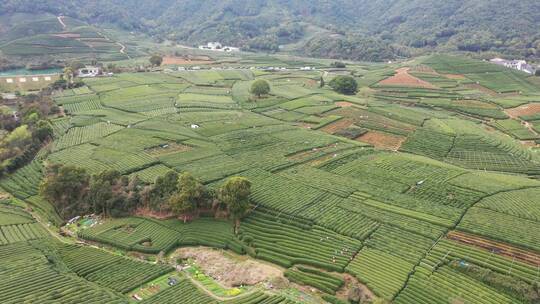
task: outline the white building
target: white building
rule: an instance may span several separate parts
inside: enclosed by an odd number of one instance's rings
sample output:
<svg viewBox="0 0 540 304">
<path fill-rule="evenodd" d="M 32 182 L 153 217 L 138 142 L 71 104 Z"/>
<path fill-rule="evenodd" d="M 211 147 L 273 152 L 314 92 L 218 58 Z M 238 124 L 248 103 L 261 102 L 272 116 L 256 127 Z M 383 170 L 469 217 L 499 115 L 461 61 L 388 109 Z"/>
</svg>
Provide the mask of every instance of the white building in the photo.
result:
<svg viewBox="0 0 540 304">
<path fill-rule="evenodd" d="M 500 58 L 495 58 L 490 60 L 490 62 L 499 65 L 509 68 L 515 69 L 529 74 L 534 74 L 535 70 L 534 67 L 529 64 L 524 60 L 507 60 Z"/>
<path fill-rule="evenodd" d="M 240 51 L 240 49 L 236 47 L 227 46 L 223 46 L 220 42 L 209 42 L 205 45 L 198 46 L 200 47 L 198 48 L 202 50 L 207 50 L 225 52 L 236 52 Z"/>
<path fill-rule="evenodd" d="M 99 75 L 101 71 L 99 67 L 89 66 L 87 66 L 78 70 L 78 77 L 84 78 L 91 77 L 95 77 Z"/>
<path fill-rule="evenodd" d="M 218 42 L 208 42 L 207 45 L 203 45 L 199 46 L 199 49 L 208 50 L 219 50 L 223 48 L 222 44 Z"/>
</svg>

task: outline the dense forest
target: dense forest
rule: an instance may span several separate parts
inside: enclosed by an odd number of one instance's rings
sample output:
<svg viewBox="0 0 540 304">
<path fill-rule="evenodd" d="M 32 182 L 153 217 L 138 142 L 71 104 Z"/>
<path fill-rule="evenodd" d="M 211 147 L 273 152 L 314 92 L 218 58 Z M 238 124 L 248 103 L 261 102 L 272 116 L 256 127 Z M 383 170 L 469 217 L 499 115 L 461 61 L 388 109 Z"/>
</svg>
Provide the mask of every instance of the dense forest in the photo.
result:
<svg viewBox="0 0 540 304">
<path fill-rule="evenodd" d="M 0 12 L 9 14 L 16 12 L 46 12 L 71 16 L 88 22 L 100 24 L 115 24 L 125 29 L 146 32 L 158 40 L 169 40 L 192 45 L 208 41 L 217 40 L 249 50 L 278 51 L 280 47 L 295 42 L 296 50 L 304 55 L 365 60 L 382 60 L 417 54 L 432 50 L 448 51 L 493 52 L 522 57 L 539 58 L 540 34 L 537 27 L 540 20 L 540 2 L 533 0 L 507 1 L 501 0 L 341 0 L 332 1 L 318 0 L 163 0 L 155 1 L 133 0 L 116 1 L 108 0 L 85 1 L 77 0 L 46 0 L 38 2 L 25 0 L 5 0 L 0 3 Z"/>
</svg>

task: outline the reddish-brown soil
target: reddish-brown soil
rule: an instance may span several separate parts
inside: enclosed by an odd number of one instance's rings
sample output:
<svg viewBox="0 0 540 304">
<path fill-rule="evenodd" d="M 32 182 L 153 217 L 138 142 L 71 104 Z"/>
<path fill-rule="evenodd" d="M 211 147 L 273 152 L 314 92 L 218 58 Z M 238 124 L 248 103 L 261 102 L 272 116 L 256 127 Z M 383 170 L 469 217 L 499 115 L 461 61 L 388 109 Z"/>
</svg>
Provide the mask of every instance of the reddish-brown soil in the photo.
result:
<svg viewBox="0 0 540 304">
<path fill-rule="evenodd" d="M 437 89 L 434 85 L 428 82 L 413 76 L 408 73 L 409 68 L 401 68 L 396 71 L 396 75 L 383 80 L 378 83 L 379 85 L 388 86 L 399 86 L 418 87 L 422 88 Z"/>
<path fill-rule="evenodd" d="M 354 106 L 354 104 L 350 102 L 340 101 L 342 102 L 336 102 L 335 104 L 340 107 L 344 108 L 345 107 L 350 107 Z"/>
<path fill-rule="evenodd" d="M 510 109 L 505 110 L 505 111 L 509 116 L 514 118 L 517 117 L 521 116 L 532 115 L 540 113 L 540 103 L 531 103 L 533 104 L 529 104 Z"/>
<path fill-rule="evenodd" d="M 404 137 L 390 134 L 376 131 L 370 131 L 365 134 L 355 139 L 356 140 L 370 144 L 377 148 L 396 151 L 399 149 L 406 138 Z"/>
<path fill-rule="evenodd" d="M 467 78 L 463 75 L 459 74 L 443 74 L 443 76 L 449 79 L 460 80 L 466 79 Z"/>
<path fill-rule="evenodd" d="M 341 130 L 345 129 L 349 127 L 353 124 L 353 121 L 349 119 L 341 119 L 324 127 L 320 129 L 322 131 L 331 134 L 333 134 Z"/>
<path fill-rule="evenodd" d="M 450 231 L 447 236 L 449 239 L 484 249 L 492 252 L 499 255 L 502 255 L 517 259 L 522 262 L 530 264 L 536 266 L 540 265 L 540 253 L 530 251 L 515 247 L 511 245 L 500 242 L 495 241 L 486 239 L 479 236 L 474 235 L 462 232 L 454 231 Z"/>
<path fill-rule="evenodd" d="M 199 65 L 212 64 L 215 62 L 211 60 L 192 59 L 183 57 L 179 57 L 167 56 L 163 58 L 162 66 L 163 65 Z"/>
</svg>

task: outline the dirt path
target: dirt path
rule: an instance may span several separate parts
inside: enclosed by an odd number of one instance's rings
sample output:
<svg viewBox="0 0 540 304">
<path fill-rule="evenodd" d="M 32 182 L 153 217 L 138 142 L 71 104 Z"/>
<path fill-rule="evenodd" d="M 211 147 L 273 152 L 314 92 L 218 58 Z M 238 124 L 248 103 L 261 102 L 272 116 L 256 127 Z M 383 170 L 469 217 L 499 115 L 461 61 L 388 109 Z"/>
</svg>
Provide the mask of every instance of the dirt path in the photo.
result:
<svg viewBox="0 0 540 304">
<path fill-rule="evenodd" d="M 121 44 L 123 43 L 117 42 L 115 43 L 121 47 L 120 52 L 120 53 L 125 54 L 126 54 L 125 51 L 126 48 L 125 45 Z"/>
<path fill-rule="evenodd" d="M 540 133 L 536 131 L 531 123 L 520 118 L 520 116 L 527 115 L 531 115 L 540 113 L 540 103 L 531 103 L 533 104 L 528 104 L 514 108 L 510 109 L 504 109 L 504 111 L 510 118 L 518 120 L 533 134 L 540 136 Z"/>
<path fill-rule="evenodd" d="M 121 54 L 126 55 L 128 59 L 132 59 L 130 55 L 125 52 L 127 51 L 125 51 L 127 47 L 123 44 L 120 42 L 116 41 L 116 44 L 122 48 L 119 51 Z M 104 36 L 107 40 L 111 40 L 108 37 Z"/>
<path fill-rule="evenodd" d="M 63 16 L 58 16 L 57 18 L 58 22 L 62 25 L 63 29 L 66 29 L 67 27 L 67 26 L 64 22 L 63 18 L 65 17 Z"/>
<path fill-rule="evenodd" d="M 132 59 L 130 55 L 125 52 L 127 51 L 124 51 L 128 48 L 125 45 L 120 42 L 110 39 L 109 37 L 102 32 L 98 32 L 98 34 L 102 36 L 105 40 L 113 42 L 120 47 L 120 48 L 119 52 L 124 55 L 126 55 L 128 59 Z"/>
</svg>

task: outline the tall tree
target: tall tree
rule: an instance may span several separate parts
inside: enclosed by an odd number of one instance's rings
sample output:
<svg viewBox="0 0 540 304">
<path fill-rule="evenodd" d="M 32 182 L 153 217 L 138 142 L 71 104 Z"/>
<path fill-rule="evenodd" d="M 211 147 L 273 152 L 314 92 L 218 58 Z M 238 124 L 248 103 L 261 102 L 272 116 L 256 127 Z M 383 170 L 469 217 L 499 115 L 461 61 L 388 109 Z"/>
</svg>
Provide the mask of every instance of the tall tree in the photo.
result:
<svg viewBox="0 0 540 304">
<path fill-rule="evenodd" d="M 236 235 L 240 226 L 240 220 L 246 215 L 249 210 L 249 197 L 251 193 L 251 182 L 247 179 L 243 177 L 231 177 L 222 185 L 219 191 L 219 198 L 226 204 L 229 215 L 234 220 L 234 229 Z"/>
<path fill-rule="evenodd" d="M 88 190 L 89 180 L 89 176 L 84 169 L 72 166 L 52 165 L 47 168 L 45 177 L 40 187 L 40 194 L 55 206 L 59 214 L 66 219 L 78 214 L 83 214 L 88 211 L 88 206 L 85 206 L 83 198 Z"/>
<path fill-rule="evenodd" d="M 69 67 L 65 67 L 63 71 L 63 78 L 66 82 L 66 88 L 70 88 L 72 85 L 73 84 L 74 72 L 72 68 L 68 66 Z"/>
<path fill-rule="evenodd" d="M 177 214 L 183 216 L 185 222 L 196 211 L 197 211 L 205 194 L 204 187 L 198 180 L 189 173 L 186 172 L 181 174 L 178 183 L 178 192 L 172 195 L 169 200 L 169 207 Z"/>
<path fill-rule="evenodd" d="M 156 67 L 161 65 L 163 61 L 163 57 L 159 55 L 154 55 L 150 57 L 149 62 L 150 62 L 152 66 L 156 66 Z"/>
<path fill-rule="evenodd" d="M 172 170 L 167 172 L 164 176 L 160 176 L 156 179 L 154 184 L 150 191 L 150 201 L 149 199 L 150 206 L 146 206 L 156 210 L 162 210 L 168 199 L 172 195 L 177 191 L 178 187 L 178 173 Z"/>
<path fill-rule="evenodd" d="M 254 82 L 251 87 L 250 92 L 260 98 L 263 95 L 265 95 L 269 93 L 270 91 L 270 87 L 267 81 L 263 80 L 264 79 L 259 79 Z"/>
<path fill-rule="evenodd" d="M 90 205 L 93 209 L 95 213 L 100 213 L 106 215 L 110 215 L 110 209 L 112 204 L 113 194 L 113 185 L 116 184 L 121 175 L 118 171 L 112 170 L 104 171 L 98 174 L 92 175 L 89 183 L 89 187 L 87 196 L 87 200 Z"/>
</svg>

